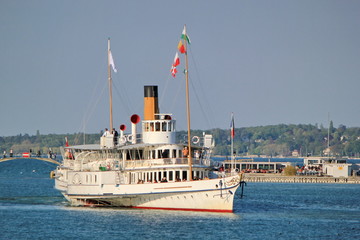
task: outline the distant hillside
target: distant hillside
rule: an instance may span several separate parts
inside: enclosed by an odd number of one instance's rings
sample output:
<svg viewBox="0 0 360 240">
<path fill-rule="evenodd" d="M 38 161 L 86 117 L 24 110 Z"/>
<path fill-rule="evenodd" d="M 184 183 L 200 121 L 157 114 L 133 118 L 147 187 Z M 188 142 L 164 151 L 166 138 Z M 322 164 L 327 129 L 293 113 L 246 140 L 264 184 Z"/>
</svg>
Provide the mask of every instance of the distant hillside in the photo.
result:
<svg viewBox="0 0 360 240">
<path fill-rule="evenodd" d="M 323 155 L 327 148 L 328 142 L 328 129 L 321 126 L 300 124 L 296 125 L 292 124 L 289 125 L 283 124 L 277 125 L 240 128 L 235 129 L 234 150 L 239 155 L 256 155 L 279 156 L 289 156 L 297 152 L 299 156 L 314 155 Z M 84 140 L 84 136 L 81 132 L 74 134 L 54 134 L 42 135 L 38 134 L 33 136 L 27 134 L 8 137 L 0 137 L 0 146 L 1 154 L 5 149 L 8 153 L 11 148 L 16 153 L 32 150 L 34 153 L 39 150 L 43 153 L 47 153 L 51 147 L 52 152 L 59 152 L 59 147 L 64 146 L 65 142 L 65 137 L 67 135 L 70 145 L 83 144 Z M 356 127 L 348 128 L 342 124 L 336 129 L 331 122 L 329 130 L 330 142 L 330 151 L 332 155 L 341 156 L 360 157 L 360 128 Z M 230 155 L 230 131 L 221 129 L 213 129 L 209 130 L 193 130 L 192 135 L 202 136 L 204 132 L 212 134 L 215 140 L 216 146 L 214 150 L 214 154 L 225 155 Z M 85 134 L 85 142 L 88 144 L 99 143 L 100 132 L 97 134 Z M 178 131 L 178 141 L 186 141 L 186 131 Z"/>
</svg>

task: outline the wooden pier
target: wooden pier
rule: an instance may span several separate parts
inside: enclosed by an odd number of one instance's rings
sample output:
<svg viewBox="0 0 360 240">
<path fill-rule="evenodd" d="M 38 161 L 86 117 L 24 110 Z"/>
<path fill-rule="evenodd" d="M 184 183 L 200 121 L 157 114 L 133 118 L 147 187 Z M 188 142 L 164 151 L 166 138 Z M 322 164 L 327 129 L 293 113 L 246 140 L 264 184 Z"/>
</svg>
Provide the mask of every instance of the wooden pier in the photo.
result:
<svg viewBox="0 0 360 240">
<path fill-rule="evenodd" d="M 262 182 L 285 183 L 323 183 L 346 184 L 360 184 L 360 177 L 347 177 L 349 178 L 341 177 L 331 177 L 309 176 L 287 176 L 279 174 L 263 174 L 247 173 L 244 180 L 247 182 Z"/>
</svg>

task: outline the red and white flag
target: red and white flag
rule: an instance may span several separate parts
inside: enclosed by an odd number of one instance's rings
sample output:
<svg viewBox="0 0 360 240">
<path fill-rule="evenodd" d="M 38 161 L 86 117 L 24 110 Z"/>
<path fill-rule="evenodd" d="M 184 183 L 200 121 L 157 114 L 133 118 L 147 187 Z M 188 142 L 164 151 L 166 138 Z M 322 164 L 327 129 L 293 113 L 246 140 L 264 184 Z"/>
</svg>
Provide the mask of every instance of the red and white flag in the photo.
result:
<svg viewBox="0 0 360 240">
<path fill-rule="evenodd" d="M 172 67 L 170 71 L 173 77 L 176 77 L 177 70 L 176 67 L 172 66 Z"/>
<path fill-rule="evenodd" d="M 177 51 L 174 58 L 174 62 L 173 63 L 170 71 L 173 77 L 176 77 L 177 70 L 176 68 L 180 63 L 180 59 L 178 54 Z"/>
<path fill-rule="evenodd" d="M 179 65 L 180 63 L 180 59 L 177 51 L 176 54 L 174 58 L 174 61 L 172 66 L 175 67 Z"/>
<path fill-rule="evenodd" d="M 65 137 L 65 147 L 69 147 L 68 139 L 69 138 Z"/>
<path fill-rule="evenodd" d="M 231 117 L 230 132 L 231 138 L 234 139 L 235 133 L 234 118 L 234 116 L 232 112 Z"/>
</svg>

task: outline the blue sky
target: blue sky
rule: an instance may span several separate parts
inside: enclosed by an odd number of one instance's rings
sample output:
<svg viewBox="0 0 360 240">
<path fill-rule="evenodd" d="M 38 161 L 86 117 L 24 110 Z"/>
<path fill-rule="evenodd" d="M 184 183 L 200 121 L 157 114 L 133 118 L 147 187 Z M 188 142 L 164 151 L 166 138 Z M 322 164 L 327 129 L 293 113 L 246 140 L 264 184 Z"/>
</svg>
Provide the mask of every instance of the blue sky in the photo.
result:
<svg viewBox="0 0 360 240">
<path fill-rule="evenodd" d="M 245 1 L 240 0 L 174 1 L 169 0 L 139 1 L 68 1 L 36 1 L 2 0 L 0 4 L 0 110 L 1 114 L 0 137 L 27 133 L 33 136 L 38 129 L 42 134 L 86 132 L 96 133 L 108 126 L 107 57 L 107 38 L 111 38 L 112 53 L 118 72 L 113 74 L 114 88 L 114 125 L 129 124 L 130 115 L 136 113 L 143 116 L 143 85 L 159 85 L 160 112 L 173 113 L 179 130 L 186 129 L 185 114 L 185 82 L 183 74 L 179 72 L 175 80 L 169 73 L 184 23 L 192 42 L 189 51 L 192 129 L 230 128 L 230 113 L 234 111 L 236 127 L 297 123 L 327 125 L 329 112 L 334 125 L 360 126 L 360 107 L 358 94 L 360 87 L 360 1 L 309 0 Z M 177 70 L 182 71 L 184 60 Z"/>
</svg>

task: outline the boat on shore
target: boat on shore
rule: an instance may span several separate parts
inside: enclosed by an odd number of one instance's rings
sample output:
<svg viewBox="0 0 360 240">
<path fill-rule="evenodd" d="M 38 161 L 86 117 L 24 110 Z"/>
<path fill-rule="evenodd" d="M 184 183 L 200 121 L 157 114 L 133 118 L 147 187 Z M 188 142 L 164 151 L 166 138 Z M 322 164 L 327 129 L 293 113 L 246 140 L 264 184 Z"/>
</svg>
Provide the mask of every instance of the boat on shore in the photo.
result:
<svg viewBox="0 0 360 240">
<path fill-rule="evenodd" d="M 108 133 L 102 136 L 99 144 L 67 146 L 62 149 L 63 162 L 55 171 L 55 188 L 59 190 L 72 206 L 100 206 L 192 211 L 227 212 L 233 212 L 233 202 L 236 191 L 242 182 L 243 175 L 235 171 L 220 171 L 216 168 L 217 162 L 210 159 L 214 143 L 212 135 L 205 133 L 201 136 L 192 136 L 190 129 L 190 113 L 188 91 L 188 70 L 185 71 L 187 97 L 188 137 L 186 143 L 176 142 L 176 121 L 172 115 L 160 113 L 158 103 L 158 86 L 144 86 L 144 110 L 143 121 L 137 113 L 130 117 L 131 127 L 131 133 L 125 134 L 126 129 L 125 125 L 120 125 L 120 135 Z M 115 70 L 110 48 L 110 39 L 108 45 L 108 72 L 110 104 L 110 130 L 113 129 L 112 122 L 111 65 Z M 184 27 L 181 52 L 185 58 L 187 70 L 187 52 L 182 52 L 187 46 L 186 28 Z M 136 132 L 141 124 L 141 135 Z"/>
</svg>

